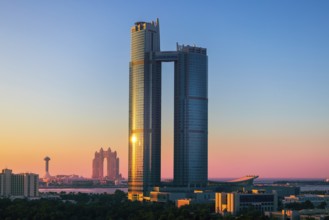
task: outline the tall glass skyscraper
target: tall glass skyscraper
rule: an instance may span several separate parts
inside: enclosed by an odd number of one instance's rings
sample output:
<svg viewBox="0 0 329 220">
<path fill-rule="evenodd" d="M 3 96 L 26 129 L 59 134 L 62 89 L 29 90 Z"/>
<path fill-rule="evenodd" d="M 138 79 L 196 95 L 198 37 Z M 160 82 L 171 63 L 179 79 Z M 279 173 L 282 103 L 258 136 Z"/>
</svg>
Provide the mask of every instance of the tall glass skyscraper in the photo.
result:
<svg viewBox="0 0 329 220">
<path fill-rule="evenodd" d="M 159 20 L 155 22 L 136 22 L 131 31 L 131 51 L 129 95 L 129 157 L 128 180 L 128 197 L 132 200 L 142 200 L 144 196 L 148 196 L 153 186 L 160 186 L 161 173 L 161 62 L 175 62 L 174 103 L 174 182 L 175 186 L 194 187 L 205 186 L 207 182 L 208 144 L 208 108 L 207 85 L 207 54 L 205 48 L 191 46 L 177 45 L 177 51 L 160 51 Z"/>
<path fill-rule="evenodd" d="M 154 62 L 155 53 L 160 51 L 159 21 L 151 23 L 143 22 L 136 22 L 131 29 L 131 51 L 129 95 L 129 165 L 128 173 L 129 198 L 133 200 L 141 200 L 145 194 L 150 191 L 150 187 L 160 185 L 160 171 L 161 160 L 160 156 L 161 150 L 160 146 L 161 144 L 161 62 Z"/>
<path fill-rule="evenodd" d="M 182 186 L 195 187 L 206 186 L 208 178 L 208 95 L 207 58 L 206 49 L 193 46 L 183 46 L 177 45 L 178 60 L 175 63 L 174 90 L 174 182 L 176 186 Z"/>
</svg>

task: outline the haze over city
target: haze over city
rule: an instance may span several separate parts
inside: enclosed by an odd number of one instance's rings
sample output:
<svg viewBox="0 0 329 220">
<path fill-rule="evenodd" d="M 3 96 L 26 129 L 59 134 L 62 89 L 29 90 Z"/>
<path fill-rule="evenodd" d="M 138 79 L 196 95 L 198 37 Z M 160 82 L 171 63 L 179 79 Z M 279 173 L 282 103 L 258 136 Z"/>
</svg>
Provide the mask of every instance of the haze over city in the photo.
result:
<svg viewBox="0 0 329 220">
<path fill-rule="evenodd" d="M 97 2 L 79 1 L 34 2 L 1 1 L 0 9 L 0 168 L 8 167 L 18 172 L 44 173 L 44 156 L 51 156 L 50 169 L 51 174 L 76 174 L 91 177 L 91 166 L 94 153 L 102 147 L 116 150 L 120 159 L 120 173 L 127 178 L 128 162 L 128 107 L 130 44 L 130 27 L 137 21 L 148 21 L 159 18 L 161 27 L 161 50 L 174 50 L 177 41 L 207 48 L 208 58 L 209 137 L 208 152 L 208 176 L 212 178 L 237 177 L 249 174 L 255 174 L 261 177 L 281 177 L 320 178 L 328 177 L 329 133 L 329 44 L 328 15 L 329 3 L 325 1 L 249 1 L 191 2 L 187 3 L 170 1 L 163 4 L 146 1 L 126 3 L 101 1 Z M 162 127 L 162 177 L 173 177 L 173 63 L 163 64 Z"/>
</svg>

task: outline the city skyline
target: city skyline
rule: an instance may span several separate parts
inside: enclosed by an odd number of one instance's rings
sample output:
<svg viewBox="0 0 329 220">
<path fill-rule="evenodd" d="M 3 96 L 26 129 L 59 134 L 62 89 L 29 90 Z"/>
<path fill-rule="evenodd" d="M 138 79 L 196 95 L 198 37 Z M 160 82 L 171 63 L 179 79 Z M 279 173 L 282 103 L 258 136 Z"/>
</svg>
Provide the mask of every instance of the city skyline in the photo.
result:
<svg viewBox="0 0 329 220">
<path fill-rule="evenodd" d="M 187 7 L 183 3 L 169 2 L 160 7 L 162 11 L 154 10 L 150 1 L 134 3 L 128 9 L 124 3 L 97 2 L 47 2 L 37 1 L 38 5 L 25 2 L 0 2 L 0 167 L 22 172 L 44 173 L 44 156 L 51 157 L 51 174 L 76 174 L 90 177 L 92 172 L 90 165 L 94 151 L 107 145 L 116 150 L 120 159 L 120 171 L 126 179 L 128 172 L 128 70 L 130 44 L 129 28 L 135 21 L 142 20 L 149 21 L 159 16 L 161 23 L 161 48 L 172 51 L 177 43 L 196 44 L 208 49 L 209 83 L 209 144 L 208 156 L 209 178 L 220 177 L 235 177 L 254 174 L 264 177 L 307 177 L 328 178 L 329 128 L 329 67 L 327 62 L 329 55 L 328 2 L 324 1 L 311 2 L 307 1 L 229 2 L 190 3 Z M 162 154 L 167 166 L 162 163 L 162 177 L 173 177 L 173 64 L 163 64 L 163 103 L 169 103 L 162 107 L 162 120 L 169 122 L 162 129 L 162 145 L 166 150 Z"/>
</svg>

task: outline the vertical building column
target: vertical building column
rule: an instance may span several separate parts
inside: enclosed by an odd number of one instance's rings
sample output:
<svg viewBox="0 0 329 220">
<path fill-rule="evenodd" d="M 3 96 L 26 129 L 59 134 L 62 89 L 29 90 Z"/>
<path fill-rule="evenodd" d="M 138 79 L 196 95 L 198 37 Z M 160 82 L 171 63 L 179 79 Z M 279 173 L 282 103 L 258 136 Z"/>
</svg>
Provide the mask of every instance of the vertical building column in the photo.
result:
<svg viewBox="0 0 329 220">
<path fill-rule="evenodd" d="M 155 22 L 136 22 L 131 29 L 131 61 L 129 67 L 129 154 L 128 177 L 128 198 L 134 200 L 142 200 L 144 196 L 148 196 L 151 187 L 155 186 L 160 184 L 161 138 L 161 64 L 155 63 L 153 53 L 160 51 L 160 45 L 159 24 L 158 20 Z"/>
<path fill-rule="evenodd" d="M 176 185 L 192 187 L 202 187 L 207 185 L 208 177 L 208 67 L 207 49 L 193 46 L 184 46 L 177 45 L 178 60 L 175 64 L 175 80 L 174 85 L 175 89 L 174 98 L 174 181 Z"/>
</svg>

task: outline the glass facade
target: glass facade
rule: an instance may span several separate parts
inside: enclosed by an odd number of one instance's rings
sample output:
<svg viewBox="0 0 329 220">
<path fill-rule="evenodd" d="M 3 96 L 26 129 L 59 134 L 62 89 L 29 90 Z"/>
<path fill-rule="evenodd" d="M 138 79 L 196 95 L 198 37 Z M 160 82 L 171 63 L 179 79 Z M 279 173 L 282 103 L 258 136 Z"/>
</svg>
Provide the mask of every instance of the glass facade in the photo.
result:
<svg viewBox="0 0 329 220">
<path fill-rule="evenodd" d="M 183 46 L 177 45 L 177 51 L 160 52 L 160 43 L 159 24 L 158 20 L 154 22 L 136 22 L 131 31 L 131 61 L 129 67 L 129 152 L 128 179 L 128 197 L 132 200 L 142 200 L 144 196 L 148 196 L 154 186 L 160 186 L 161 173 L 161 62 L 175 62 L 174 103 L 174 183 L 178 186 L 203 186 L 207 185 L 208 169 L 208 129 L 207 60 L 206 49 L 193 46 Z"/>
<path fill-rule="evenodd" d="M 128 181 L 128 195 L 131 200 L 141 200 L 149 191 L 150 187 L 160 184 L 160 163 L 161 121 L 161 63 L 153 61 L 154 53 L 160 51 L 159 26 L 158 21 L 153 23 L 141 22 L 136 22 L 131 31 L 131 52 L 130 73 L 129 78 L 130 82 L 129 87 L 129 158 Z"/>
<path fill-rule="evenodd" d="M 175 64 L 174 101 L 174 183 L 178 186 L 187 186 L 191 187 L 200 186 L 206 186 L 208 177 L 208 99 L 207 60 L 206 49 L 197 47 L 183 46 L 178 45 L 177 49 L 178 55 L 178 59 Z"/>
</svg>

